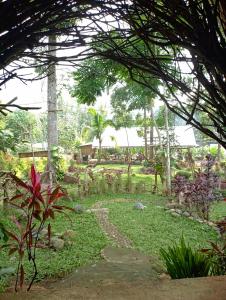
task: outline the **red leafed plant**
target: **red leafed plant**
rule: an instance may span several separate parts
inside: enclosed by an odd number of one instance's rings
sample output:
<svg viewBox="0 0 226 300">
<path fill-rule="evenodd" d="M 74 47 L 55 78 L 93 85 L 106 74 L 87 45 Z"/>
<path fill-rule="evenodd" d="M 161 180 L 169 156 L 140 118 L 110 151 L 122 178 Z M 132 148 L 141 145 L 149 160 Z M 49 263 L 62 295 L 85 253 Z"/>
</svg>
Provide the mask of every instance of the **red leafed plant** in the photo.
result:
<svg viewBox="0 0 226 300">
<path fill-rule="evenodd" d="M 28 259 L 33 265 L 33 276 L 27 290 L 29 291 L 38 273 L 36 262 L 36 249 L 41 248 L 48 247 L 50 244 L 51 226 L 49 222 L 48 227 L 48 243 L 40 241 L 40 233 L 48 219 L 54 219 L 56 212 L 64 212 L 65 209 L 71 209 L 65 206 L 55 204 L 64 194 L 59 186 L 52 190 L 50 187 L 43 190 L 40 175 L 35 169 L 34 165 L 32 165 L 30 175 L 30 183 L 24 182 L 12 173 L 11 176 L 16 183 L 20 190 L 17 195 L 10 199 L 10 203 L 17 208 L 23 211 L 25 216 L 26 216 L 24 225 L 13 216 L 13 221 L 17 228 L 18 233 L 13 232 L 6 230 L 9 237 L 9 241 L 7 245 L 9 248 L 9 255 L 10 255 L 17 251 L 19 257 L 15 287 L 15 291 L 17 291 L 18 285 L 23 286 L 25 274 L 23 264 L 24 255 L 26 250 L 28 255 Z"/>
<path fill-rule="evenodd" d="M 220 237 L 219 241 L 215 243 L 211 242 L 210 243 L 210 248 L 200 250 L 208 256 L 212 263 L 212 274 L 215 275 L 226 275 L 226 216 L 223 220 L 216 222 L 220 235 Z"/>
</svg>

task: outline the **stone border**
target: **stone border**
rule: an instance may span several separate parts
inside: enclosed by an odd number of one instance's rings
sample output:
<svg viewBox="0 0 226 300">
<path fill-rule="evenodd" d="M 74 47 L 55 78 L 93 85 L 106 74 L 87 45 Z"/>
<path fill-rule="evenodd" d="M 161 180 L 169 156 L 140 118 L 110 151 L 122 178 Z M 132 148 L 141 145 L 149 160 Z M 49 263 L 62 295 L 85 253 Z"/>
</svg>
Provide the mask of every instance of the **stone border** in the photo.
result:
<svg viewBox="0 0 226 300">
<path fill-rule="evenodd" d="M 202 224 L 206 224 L 214 229 L 219 234 L 220 234 L 219 229 L 215 223 L 210 221 L 200 219 L 195 217 L 190 213 L 186 211 L 179 209 L 169 208 L 165 207 L 164 209 L 168 212 L 173 216 L 176 217 L 180 217 L 182 216 L 194 221 L 195 221 Z"/>
</svg>

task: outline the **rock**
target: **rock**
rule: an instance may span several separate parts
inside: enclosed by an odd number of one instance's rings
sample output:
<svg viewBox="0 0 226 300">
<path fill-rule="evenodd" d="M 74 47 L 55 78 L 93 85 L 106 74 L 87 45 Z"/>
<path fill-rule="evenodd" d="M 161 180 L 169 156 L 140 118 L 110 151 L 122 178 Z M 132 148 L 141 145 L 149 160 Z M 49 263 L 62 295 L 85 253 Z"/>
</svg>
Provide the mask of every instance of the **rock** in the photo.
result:
<svg viewBox="0 0 226 300">
<path fill-rule="evenodd" d="M 179 217 L 181 215 L 175 212 L 172 212 L 171 215 L 175 217 Z"/>
<path fill-rule="evenodd" d="M 53 237 L 51 240 L 51 245 L 54 249 L 58 251 L 63 249 L 64 248 L 64 244 L 65 244 L 64 240 L 57 237 Z"/>
<path fill-rule="evenodd" d="M 186 212 L 181 213 L 184 215 L 182 216 L 189 217 L 190 215 L 190 213 L 185 211 Z"/>
<path fill-rule="evenodd" d="M 40 233 L 40 237 L 46 237 L 48 234 L 48 230 L 45 228 L 43 228 Z"/>
<path fill-rule="evenodd" d="M 203 220 L 199 219 L 194 219 L 198 222 L 201 223 L 205 223 Z"/>
<path fill-rule="evenodd" d="M 178 204 L 174 202 L 170 202 L 172 203 L 167 203 L 166 205 L 166 209 L 167 207 L 168 209 L 177 207 Z"/>
<path fill-rule="evenodd" d="M 173 208 L 174 209 L 170 209 L 170 212 L 175 212 L 177 211 Z"/>
<path fill-rule="evenodd" d="M 85 210 L 83 206 L 79 204 L 75 206 L 74 209 L 75 212 L 80 214 L 84 212 Z"/>
<path fill-rule="evenodd" d="M 193 216 L 189 216 L 188 219 L 192 220 L 196 220 L 195 219 Z"/>
<path fill-rule="evenodd" d="M 138 202 L 134 204 L 134 209 L 141 210 L 142 210 L 147 207 L 140 202 Z"/>
<path fill-rule="evenodd" d="M 216 226 L 216 224 L 210 221 L 206 223 L 209 224 L 207 225 L 214 227 Z"/>
<path fill-rule="evenodd" d="M 179 214 L 182 214 L 182 211 L 179 209 L 175 209 L 175 212 Z"/>
<path fill-rule="evenodd" d="M 170 275 L 166 274 L 167 273 L 163 273 L 161 274 L 160 274 L 158 278 L 162 280 L 170 280 L 171 279 Z"/>
<path fill-rule="evenodd" d="M 65 246 L 68 247 L 72 246 L 73 245 L 73 241 L 67 240 L 65 242 Z"/>
<path fill-rule="evenodd" d="M 76 235 L 75 231 L 71 230 L 66 230 L 61 236 L 62 239 L 64 240 L 68 240 L 73 239 Z"/>
</svg>

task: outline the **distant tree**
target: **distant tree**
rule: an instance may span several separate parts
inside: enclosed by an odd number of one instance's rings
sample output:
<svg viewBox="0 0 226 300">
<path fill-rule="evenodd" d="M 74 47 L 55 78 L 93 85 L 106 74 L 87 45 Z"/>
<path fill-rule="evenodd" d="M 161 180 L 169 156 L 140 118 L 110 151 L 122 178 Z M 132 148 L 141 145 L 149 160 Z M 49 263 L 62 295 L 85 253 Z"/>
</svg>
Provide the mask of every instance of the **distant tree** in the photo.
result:
<svg viewBox="0 0 226 300">
<path fill-rule="evenodd" d="M 225 81 L 226 67 L 225 59 L 226 53 L 226 6 L 224 0 L 214 1 L 176 1 L 155 0 L 151 1 L 131 1 L 124 5 L 117 2 L 118 10 L 112 14 L 120 25 L 108 32 L 99 26 L 99 33 L 98 43 L 93 43 L 93 51 L 96 55 L 115 60 L 128 68 L 131 78 L 156 92 L 161 100 L 165 102 L 169 109 L 193 126 L 218 142 L 226 149 L 226 85 Z M 154 77 L 162 81 L 164 89 L 158 91 L 149 84 L 149 77 Z M 206 113 L 210 123 L 206 124 L 201 123 L 196 114 L 199 110 Z M 158 47 L 159 51 L 153 51 L 153 46 Z M 172 95 L 171 100 L 167 97 L 168 93 Z"/>
<path fill-rule="evenodd" d="M 170 109 L 191 125 L 217 141 L 226 149 L 226 131 L 225 114 L 226 92 L 225 82 L 226 66 L 225 60 L 226 52 L 226 6 L 224 0 L 215 1 L 195 0 L 174 0 L 170 1 L 160 0 L 141 1 L 107 0 L 77 1 L 73 0 L 45 1 L 30 1 L 28 6 L 26 1 L 14 2 L 16 1 L 0 1 L 0 17 L 2 24 L 0 35 L 1 54 L 0 59 L 1 70 L 0 77 L 0 85 L 15 77 L 24 78 L 21 72 L 16 71 L 21 68 L 29 68 L 35 65 L 34 58 L 39 57 L 39 64 L 48 66 L 49 60 L 48 47 L 49 43 L 47 37 L 54 34 L 62 36 L 62 40 L 53 44 L 59 49 L 74 48 L 81 46 L 88 46 L 80 51 L 80 55 L 73 52 L 70 56 L 63 54 L 56 58 L 56 62 L 76 63 L 84 58 L 85 54 L 92 56 L 101 56 L 105 58 L 114 60 L 125 66 L 133 79 L 155 91 Z M 153 88 L 147 80 L 149 76 L 158 78 L 173 97 L 172 101 L 168 100 L 165 94 Z M 195 115 L 196 111 L 205 111 L 213 125 L 204 126 Z M 79 24 L 71 27 L 71 20 L 79 20 Z M 153 46 L 161 48 L 159 52 L 153 51 Z M 43 47 L 41 53 L 37 51 L 37 47 Z M 89 22 L 80 22 L 85 19 Z"/>
<path fill-rule="evenodd" d="M 88 113 L 87 108 L 83 107 L 75 102 L 65 102 L 63 97 L 59 97 L 58 102 L 58 128 L 59 146 L 63 147 L 67 151 L 74 152 L 77 147 L 78 142 L 83 142 L 87 138 L 83 135 L 85 130 L 84 128 L 89 128 L 91 120 L 91 115 Z"/>
<path fill-rule="evenodd" d="M 38 121 L 34 114 L 30 112 L 18 110 L 12 113 L 8 114 L 5 120 L 5 129 L 9 130 L 13 135 L 13 139 L 15 143 L 15 144 L 20 145 L 24 143 L 24 142 L 31 143 L 39 142 L 41 138 L 42 133 L 40 128 L 38 125 Z"/>
<path fill-rule="evenodd" d="M 111 104 L 113 108 L 113 113 L 118 114 L 120 109 L 125 115 L 125 111 L 144 110 L 144 119 L 143 123 L 144 127 L 145 152 L 147 158 L 148 146 L 147 127 L 150 126 L 150 144 L 153 145 L 153 120 L 149 120 L 154 118 L 153 111 L 154 99 L 157 95 L 148 88 L 131 80 L 128 70 L 123 66 L 118 63 L 111 60 L 91 58 L 86 60 L 77 70 L 73 72 L 73 77 L 75 81 L 70 93 L 82 103 L 90 104 L 94 103 L 96 96 L 100 96 L 102 92 L 107 90 L 111 87 L 113 87 L 113 93 L 111 97 Z M 160 85 L 160 81 L 153 77 L 154 78 L 149 79 L 151 85 L 156 88 Z M 153 146 L 150 149 L 150 155 L 153 159 Z M 151 115 L 148 118 L 148 113 Z"/>
<path fill-rule="evenodd" d="M 109 125 L 109 121 L 107 120 L 103 111 L 99 113 L 94 108 L 90 108 L 89 107 L 88 112 L 91 116 L 91 130 L 94 136 L 98 139 L 99 143 L 98 159 L 99 163 L 101 159 L 102 141 L 102 136 L 106 127 Z"/>
</svg>

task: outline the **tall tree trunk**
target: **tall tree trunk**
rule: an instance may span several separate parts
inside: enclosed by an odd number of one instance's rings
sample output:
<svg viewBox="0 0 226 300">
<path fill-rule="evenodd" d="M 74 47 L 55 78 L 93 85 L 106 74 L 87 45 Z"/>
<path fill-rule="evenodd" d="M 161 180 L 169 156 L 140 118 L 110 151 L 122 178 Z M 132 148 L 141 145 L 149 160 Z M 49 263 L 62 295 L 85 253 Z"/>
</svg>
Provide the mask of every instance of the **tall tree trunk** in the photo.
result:
<svg viewBox="0 0 226 300">
<path fill-rule="evenodd" d="M 170 156 L 170 145 L 169 128 L 168 113 L 168 109 L 166 105 L 165 106 L 165 119 L 166 137 L 166 189 L 167 195 L 170 195 L 171 193 L 171 173 Z"/>
<path fill-rule="evenodd" d="M 131 168 L 131 163 L 132 161 L 130 147 L 128 133 L 127 128 L 125 128 L 127 143 L 128 148 L 126 149 L 128 149 L 127 154 L 128 169 L 128 174 L 130 174 Z"/>
<path fill-rule="evenodd" d="M 130 148 L 129 139 L 127 128 L 125 127 L 126 136 L 128 149 L 127 154 L 127 160 L 128 164 L 127 171 L 127 191 L 130 192 L 131 192 L 132 188 L 132 183 L 131 179 L 132 181 L 131 174 L 131 165 L 132 161 Z"/>
<path fill-rule="evenodd" d="M 154 114 L 152 105 L 151 104 L 150 111 L 150 117 L 151 121 L 150 132 L 150 152 L 149 159 L 152 160 L 154 159 L 154 128 L 153 124 Z"/>
<path fill-rule="evenodd" d="M 47 82 L 47 100 L 48 114 L 47 129 L 48 151 L 48 171 L 53 172 L 54 172 L 54 169 L 51 162 L 51 151 L 53 146 L 58 146 L 58 140 L 57 119 L 57 100 L 56 79 L 56 68 L 55 61 L 54 57 L 56 57 L 56 47 L 54 46 L 49 45 L 48 50 L 49 48 L 49 55 L 50 55 L 48 71 Z M 49 36 L 49 43 L 56 43 L 56 36 Z"/>
<path fill-rule="evenodd" d="M 101 155 L 102 145 L 102 141 L 100 137 L 99 139 L 99 143 L 98 156 L 98 162 L 102 161 L 101 160 Z"/>
<path fill-rule="evenodd" d="M 146 123 L 147 119 L 147 110 L 145 106 L 144 109 L 144 136 L 145 152 L 145 159 L 149 158 L 148 157 L 148 152 L 147 137 L 147 121 Z"/>
</svg>

